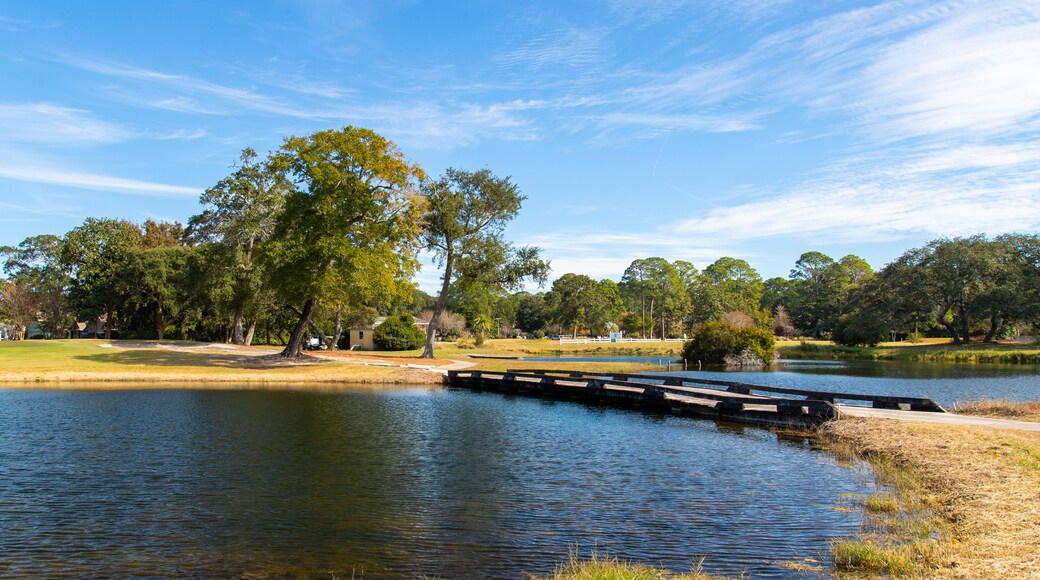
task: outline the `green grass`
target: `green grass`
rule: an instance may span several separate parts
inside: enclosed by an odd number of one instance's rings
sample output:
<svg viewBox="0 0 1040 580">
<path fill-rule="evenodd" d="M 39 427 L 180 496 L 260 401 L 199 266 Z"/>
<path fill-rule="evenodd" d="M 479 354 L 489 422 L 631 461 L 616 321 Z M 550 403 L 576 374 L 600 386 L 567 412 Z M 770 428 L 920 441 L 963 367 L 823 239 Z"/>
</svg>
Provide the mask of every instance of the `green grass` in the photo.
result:
<svg viewBox="0 0 1040 580">
<path fill-rule="evenodd" d="M 835 567 L 840 571 L 873 574 L 884 573 L 895 576 L 909 576 L 916 573 L 913 554 L 903 546 L 886 546 L 869 543 L 857 540 L 842 540 L 832 543 L 832 549 Z"/>
<path fill-rule="evenodd" d="M 832 562 L 838 577 L 884 576 L 926 578 L 948 561 L 952 531 L 948 522 L 944 520 L 923 482 L 912 468 L 881 455 L 869 455 L 865 458 L 871 463 L 875 479 L 890 490 L 872 494 L 862 501 L 864 520 L 860 534 L 855 537 L 837 539 L 831 542 Z M 831 449 L 839 455 L 853 454 L 852 449 Z"/>
<path fill-rule="evenodd" d="M 898 511 L 899 507 L 898 501 L 894 494 L 888 493 L 877 493 L 869 495 L 865 502 L 865 509 L 871 513 L 894 513 Z"/>
<path fill-rule="evenodd" d="M 281 364 L 279 360 L 254 355 L 276 354 L 278 348 L 222 349 L 220 345 L 208 345 L 170 341 L 127 341 L 77 340 L 0 341 L 0 383 L 58 383 L 153 382 L 228 383 L 305 382 L 370 383 L 403 382 L 396 380 L 402 369 L 367 366 L 337 361 L 297 365 Z"/>
<path fill-rule="evenodd" d="M 706 575 L 697 570 L 684 574 L 678 574 L 637 563 L 622 561 L 616 558 L 594 552 L 587 558 L 582 558 L 572 551 L 569 561 L 561 565 L 550 575 L 541 580 L 708 580 L 715 577 Z"/>
<path fill-rule="evenodd" d="M 417 360 L 420 350 L 400 352 L 341 352 L 332 360 L 292 366 L 282 365 L 273 354 L 279 347 L 230 348 L 225 345 L 174 342 L 84 340 L 0 341 L 0 382 L 15 383 L 96 382 L 163 382 L 180 381 L 194 383 L 264 382 L 393 383 L 438 382 L 436 375 L 414 371 L 407 375 L 400 369 L 359 365 L 367 359 L 401 365 L 448 363 L 451 359 L 472 362 L 481 370 L 536 369 L 630 372 L 661 370 L 660 366 L 632 363 L 539 362 L 512 360 L 467 358 L 471 354 L 526 357 L 566 355 L 645 356 L 649 359 L 672 355 L 680 349 L 677 343 L 652 343 L 636 348 L 607 345 L 564 345 L 551 341 L 525 340 L 490 340 L 480 347 L 449 343 L 437 345 L 437 361 Z M 273 356 L 266 358 L 249 354 Z"/>
<path fill-rule="evenodd" d="M 853 347 L 837 345 L 826 341 L 805 341 L 798 343 L 783 343 L 777 348 L 782 358 L 797 359 L 890 360 L 924 362 L 1040 364 L 1040 346 L 1033 344 L 998 344 L 972 343 L 957 345 L 948 342 L 915 344 L 907 343 L 885 343 L 876 347 Z"/>
<path fill-rule="evenodd" d="M 470 341 L 464 341 L 457 343 L 438 343 L 435 352 L 437 357 L 445 356 L 475 354 L 509 356 L 653 356 L 668 356 L 681 357 L 683 343 L 657 341 L 653 342 L 623 343 L 560 344 L 560 342 L 546 339 L 489 339 L 479 346 Z"/>
</svg>

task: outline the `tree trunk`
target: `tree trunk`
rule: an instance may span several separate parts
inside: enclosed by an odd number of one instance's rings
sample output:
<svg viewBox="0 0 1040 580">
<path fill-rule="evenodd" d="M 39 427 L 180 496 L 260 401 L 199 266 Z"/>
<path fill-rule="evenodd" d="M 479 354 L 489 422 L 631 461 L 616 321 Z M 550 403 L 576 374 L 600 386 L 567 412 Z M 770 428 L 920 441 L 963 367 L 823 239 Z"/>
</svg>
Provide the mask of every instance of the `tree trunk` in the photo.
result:
<svg viewBox="0 0 1040 580">
<path fill-rule="evenodd" d="M 334 331 L 328 346 L 329 350 L 332 351 L 338 350 L 338 344 L 342 335 L 342 306 L 337 306 L 334 324 Z"/>
<path fill-rule="evenodd" d="M 294 327 L 286 346 L 280 355 L 285 358 L 298 358 L 302 357 L 302 347 L 304 335 L 314 309 L 314 299 L 308 299 L 305 303 L 299 319 Z"/>
<path fill-rule="evenodd" d="M 962 305 L 959 309 L 959 321 L 961 325 L 961 335 L 964 343 L 971 342 L 970 333 L 970 329 L 969 318 L 965 309 Z"/>
<path fill-rule="evenodd" d="M 993 314 L 990 321 L 990 328 L 982 342 L 989 343 L 993 341 L 999 329 L 1002 319 L 1000 312 L 998 311 Z"/>
<path fill-rule="evenodd" d="M 165 327 L 165 320 L 162 314 L 161 309 L 157 313 L 157 338 L 160 342 L 164 337 Z"/>
<path fill-rule="evenodd" d="M 641 326 L 642 324 L 641 333 L 641 338 L 646 338 L 646 307 L 645 294 L 641 294 Z"/>
<path fill-rule="evenodd" d="M 945 310 L 935 316 L 936 321 L 944 327 L 949 332 L 953 339 L 954 344 L 959 344 L 961 341 L 957 326 L 952 322 L 946 322 Z"/>
<path fill-rule="evenodd" d="M 253 320 L 248 323 L 243 340 L 242 345 L 248 346 L 252 344 L 253 339 L 256 327 L 256 322 L 257 321 Z"/>
<path fill-rule="evenodd" d="M 110 340 L 112 335 L 113 326 L 114 310 L 114 306 L 110 303 L 106 305 L 106 316 L 104 337 L 106 340 Z"/>
<path fill-rule="evenodd" d="M 650 302 L 650 322 L 649 326 L 650 330 L 649 337 L 647 338 L 653 339 L 653 316 L 654 304 L 655 300 L 653 297 Z"/>
<path fill-rule="evenodd" d="M 439 325 L 441 315 L 446 306 L 447 297 L 452 274 L 454 256 L 451 244 L 449 242 L 445 262 L 445 271 L 443 276 L 442 287 L 433 311 L 430 322 L 427 328 L 427 334 L 423 353 L 421 354 L 421 358 L 434 359 L 434 345 L 436 333 Z"/>
<path fill-rule="evenodd" d="M 231 343 L 238 345 L 244 344 L 243 327 L 243 315 L 240 309 L 235 312 L 233 317 L 231 339 L 230 338 Z"/>
<path fill-rule="evenodd" d="M 327 345 L 330 337 L 324 333 L 323 329 L 315 322 L 312 319 L 309 323 L 310 328 L 317 334 L 320 339 L 323 343 Z"/>
</svg>

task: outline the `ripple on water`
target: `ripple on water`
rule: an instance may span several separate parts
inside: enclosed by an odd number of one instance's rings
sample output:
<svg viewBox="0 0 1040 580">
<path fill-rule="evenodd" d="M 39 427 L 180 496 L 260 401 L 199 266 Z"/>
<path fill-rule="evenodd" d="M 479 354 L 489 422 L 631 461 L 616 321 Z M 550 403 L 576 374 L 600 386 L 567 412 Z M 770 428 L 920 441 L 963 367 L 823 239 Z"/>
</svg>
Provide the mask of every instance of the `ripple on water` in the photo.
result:
<svg viewBox="0 0 1040 580">
<path fill-rule="evenodd" d="M 494 395 L 419 389 L 392 392 L 206 391 L 0 391 L 0 573 L 54 577 L 166 575 L 212 576 L 363 571 L 366 578 L 427 574 L 454 577 L 513 577 L 548 572 L 576 546 L 685 571 L 703 557 L 706 572 L 785 577 L 774 561 L 823 554 L 830 538 L 856 531 L 858 516 L 833 509 L 842 494 L 869 493 L 871 484 L 858 472 L 840 467 L 802 442 L 781 440 L 770 432 L 693 420 Z"/>
</svg>

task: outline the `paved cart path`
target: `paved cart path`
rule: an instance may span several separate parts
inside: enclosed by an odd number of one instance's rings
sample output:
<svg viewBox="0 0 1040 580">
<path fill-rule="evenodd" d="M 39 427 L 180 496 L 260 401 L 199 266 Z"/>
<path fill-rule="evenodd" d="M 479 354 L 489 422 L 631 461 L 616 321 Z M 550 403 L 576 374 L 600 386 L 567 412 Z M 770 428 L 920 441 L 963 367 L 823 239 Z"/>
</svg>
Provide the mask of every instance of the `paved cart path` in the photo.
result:
<svg viewBox="0 0 1040 580">
<path fill-rule="evenodd" d="M 1006 429 L 1028 431 L 1040 431 L 1040 423 L 1014 420 L 947 413 L 942 413 L 881 409 L 857 406 L 839 405 L 839 411 L 842 416 L 878 418 L 906 421 L 914 421 L 967 426 L 975 426 Z"/>
</svg>

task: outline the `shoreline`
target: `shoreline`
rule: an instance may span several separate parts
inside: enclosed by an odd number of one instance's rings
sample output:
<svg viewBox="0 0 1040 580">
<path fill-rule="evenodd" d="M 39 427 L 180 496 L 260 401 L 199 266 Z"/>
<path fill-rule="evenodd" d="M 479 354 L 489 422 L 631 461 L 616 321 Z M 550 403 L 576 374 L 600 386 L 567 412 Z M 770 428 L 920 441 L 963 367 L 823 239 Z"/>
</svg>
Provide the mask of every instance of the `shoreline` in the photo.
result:
<svg viewBox="0 0 1040 580">
<path fill-rule="evenodd" d="M 891 491 L 866 499 L 859 507 L 865 521 L 859 536 L 833 542 L 835 570 L 856 575 L 868 574 L 907 575 L 915 577 L 1025 578 L 1035 576 L 1040 558 L 1040 433 L 1013 431 L 989 427 L 943 425 L 875 419 L 852 418 L 826 423 L 817 434 L 821 445 L 839 455 L 851 455 L 870 463 L 879 482 Z"/>
</svg>

